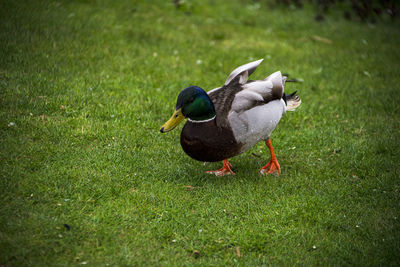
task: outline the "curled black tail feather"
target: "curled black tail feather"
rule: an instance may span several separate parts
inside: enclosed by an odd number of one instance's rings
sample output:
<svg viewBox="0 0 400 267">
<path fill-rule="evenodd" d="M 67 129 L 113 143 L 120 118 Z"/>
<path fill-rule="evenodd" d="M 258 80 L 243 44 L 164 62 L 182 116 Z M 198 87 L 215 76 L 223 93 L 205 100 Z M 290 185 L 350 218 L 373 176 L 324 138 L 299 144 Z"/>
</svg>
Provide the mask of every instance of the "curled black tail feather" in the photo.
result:
<svg viewBox="0 0 400 267">
<path fill-rule="evenodd" d="M 301 103 L 301 100 L 297 94 L 296 96 L 297 91 L 294 92 L 288 95 L 284 94 L 283 93 L 283 97 L 282 97 L 285 102 L 286 106 L 287 106 L 287 110 L 292 111 L 296 109 Z"/>
<path fill-rule="evenodd" d="M 282 98 L 283 98 L 284 101 L 287 106 L 287 100 L 292 99 L 290 98 L 294 97 L 297 92 L 296 90 L 295 92 L 294 92 L 291 94 L 287 95 L 284 93 Z"/>
</svg>

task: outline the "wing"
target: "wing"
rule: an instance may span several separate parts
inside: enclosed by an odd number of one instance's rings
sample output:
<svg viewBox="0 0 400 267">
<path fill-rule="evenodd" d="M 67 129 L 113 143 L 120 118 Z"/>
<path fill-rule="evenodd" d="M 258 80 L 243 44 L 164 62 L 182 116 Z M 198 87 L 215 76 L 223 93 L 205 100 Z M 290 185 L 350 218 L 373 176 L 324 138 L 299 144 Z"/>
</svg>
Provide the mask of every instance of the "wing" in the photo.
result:
<svg viewBox="0 0 400 267">
<path fill-rule="evenodd" d="M 273 100 L 282 98 L 284 90 L 284 84 L 287 78 L 284 76 L 279 71 L 272 74 L 263 80 L 249 82 L 242 86 L 244 88 L 235 95 L 234 99 L 231 106 L 231 110 L 240 113 L 250 109 L 259 105 L 265 104 Z"/>
<path fill-rule="evenodd" d="M 237 68 L 231 72 L 226 81 L 224 85 L 226 86 L 237 77 L 239 78 L 239 82 L 240 84 L 244 84 L 247 82 L 248 78 L 255 70 L 258 66 L 263 60 L 264 59 L 261 59 L 256 61 L 248 63 Z"/>
<path fill-rule="evenodd" d="M 233 102 L 237 93 L 243 90 L 243 86 L 248 82 L 248 78 L 250 74 L 254 72 L 257 67 L 264 59 L 261 59 L 256 61 L 248 63 L 237 68 L 233 71 L 231 73 L 227 79 L 223 87 L 217 88 L 210 91 L 207 93 L 213 102 L 216 111 L 217 117 L 217 125 L 220 127 L 226 127 L 230 125 L 227 118 Z"/>
</svg>

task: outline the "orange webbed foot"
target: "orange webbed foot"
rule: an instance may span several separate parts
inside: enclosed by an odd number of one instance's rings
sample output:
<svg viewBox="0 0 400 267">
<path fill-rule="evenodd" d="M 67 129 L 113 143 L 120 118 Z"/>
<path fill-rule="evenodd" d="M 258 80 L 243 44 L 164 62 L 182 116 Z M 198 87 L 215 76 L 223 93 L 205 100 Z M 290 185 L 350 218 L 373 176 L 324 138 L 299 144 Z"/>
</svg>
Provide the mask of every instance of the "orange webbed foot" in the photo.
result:
<svg viewBox="0 0 400 267">
<path fill-rule="evenodd" d="M 275 174 L 280 175 L 281 173 L 280 165 L 276 159 L 275 160 L 271 159 L 270 162 L 260 169 L 260 173 L 264 175 L 271 174 Z"/>
<path fill-rule="evenodd" d="M 281 173 L 280 165 L 279 164 L 276 158 L 270 139 L 269 138 L 266 142 L 266 144 L 270 151 L 271 156 L 271 160 L 265 166 L 260 169 L 260 173 L 263 175 L 271 174 L 275 174 L 280 175 Z"/>
<path fill-rule="evenodd" d="M 206 171 L 206 173 L 211 174 L 215 174 L 217 176 L 221 176 L 233 174 L 232 175 L 236 174 L 232 171 L 232 165 L 226 159 L 224 160 L 223 161 L 223 167 L 220 169 L 213 171 Z"/>
</svg>

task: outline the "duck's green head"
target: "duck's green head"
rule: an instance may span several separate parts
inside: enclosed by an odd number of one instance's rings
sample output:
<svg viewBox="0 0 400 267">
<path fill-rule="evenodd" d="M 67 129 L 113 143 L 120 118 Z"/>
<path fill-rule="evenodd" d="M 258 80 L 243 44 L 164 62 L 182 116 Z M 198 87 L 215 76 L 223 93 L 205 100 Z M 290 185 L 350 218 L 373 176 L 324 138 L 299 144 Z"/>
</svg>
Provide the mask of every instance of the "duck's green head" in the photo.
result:
<svg viewBox="0 0 400 267">
<path fill-rule="evenodd" d="M 190 87 L 186 88 L 180 93 L 178 97 L 175 111 L 171 117 L 160 129 L 161 133 L 167 132 L 175 128 L 184 118 L 188 118 L 194 121 L 200 121 L 210 119 L 215 117 L 215 111 L 214 106 L 211 100 L 208 95 L 204 90 L 199 87 L 195 86 Z"/>
</svg>

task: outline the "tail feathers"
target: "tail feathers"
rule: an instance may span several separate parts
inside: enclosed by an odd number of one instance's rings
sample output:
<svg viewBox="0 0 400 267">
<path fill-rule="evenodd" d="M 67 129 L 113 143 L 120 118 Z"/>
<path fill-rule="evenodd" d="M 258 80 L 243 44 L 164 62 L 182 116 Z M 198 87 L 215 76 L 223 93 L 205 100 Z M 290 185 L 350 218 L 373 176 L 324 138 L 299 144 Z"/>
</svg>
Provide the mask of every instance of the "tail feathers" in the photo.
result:
<svg viewBox="0 0 400 267">
<path fill-rule="evenodd" d="M 292 111 L 293 111 L 301 104 L 301 100 L 297 94 L 296 96 L 296 92 L 298 91 L 296 91 L 289 95 L 284 94 L 283 98 L 285 101 L 287 110 Z"/>
</svg>

